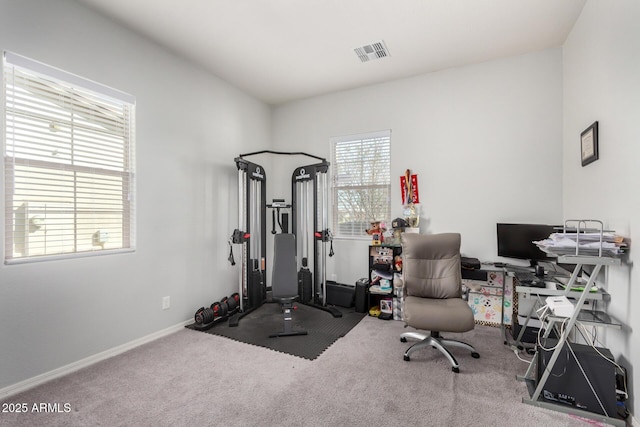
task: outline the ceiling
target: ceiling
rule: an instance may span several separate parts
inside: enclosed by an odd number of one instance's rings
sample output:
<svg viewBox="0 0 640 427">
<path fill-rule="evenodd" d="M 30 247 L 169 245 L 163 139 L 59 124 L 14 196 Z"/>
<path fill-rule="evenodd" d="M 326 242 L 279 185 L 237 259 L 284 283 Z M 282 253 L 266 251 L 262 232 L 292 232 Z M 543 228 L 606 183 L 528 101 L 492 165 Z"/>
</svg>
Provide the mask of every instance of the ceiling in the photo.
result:
<svg viewBox="0 0 640 427">
<path fill-rule="evenodd" d="M 219 77 L 268 104 L 276 105 L 290 101 L 509 56 L 562 46 L 587 0 L 77 0 L 210 71 Z M 353 49 L 381 40 L 385 43 L 390 56 L 362 63 Z"/>
</svg>

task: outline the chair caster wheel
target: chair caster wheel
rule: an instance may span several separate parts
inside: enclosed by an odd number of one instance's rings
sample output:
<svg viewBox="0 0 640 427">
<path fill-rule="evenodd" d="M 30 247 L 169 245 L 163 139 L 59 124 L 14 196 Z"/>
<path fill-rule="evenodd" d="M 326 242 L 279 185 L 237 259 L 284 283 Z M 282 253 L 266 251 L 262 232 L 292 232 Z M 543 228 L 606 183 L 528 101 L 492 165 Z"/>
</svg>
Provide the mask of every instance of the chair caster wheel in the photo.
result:
<svg viewBox="0 0 640 427">
<path fill-rule="evenodd" d="M 478 359 L 480 357 L 479 353 L 475 352 L 473 352 L 472 351 L 471 356 L 474 358 Z"/>
<path fill-rule="evenodd" d="M 457 367 L 452 367 L 452 371 L 455 373 L 459 373 L 459 368 Z"/>
<path fill-rule="evenodd" d="M 405 337 L 401 337 L 400 340 L 400 341 L 404 343 L 408 341 L 407 340 Z"/>
<path fill-rule="evenodd" d="M 408 355 L 404 355 L 404 361 L 410 361 L 410 357 Z"/>
</svg>

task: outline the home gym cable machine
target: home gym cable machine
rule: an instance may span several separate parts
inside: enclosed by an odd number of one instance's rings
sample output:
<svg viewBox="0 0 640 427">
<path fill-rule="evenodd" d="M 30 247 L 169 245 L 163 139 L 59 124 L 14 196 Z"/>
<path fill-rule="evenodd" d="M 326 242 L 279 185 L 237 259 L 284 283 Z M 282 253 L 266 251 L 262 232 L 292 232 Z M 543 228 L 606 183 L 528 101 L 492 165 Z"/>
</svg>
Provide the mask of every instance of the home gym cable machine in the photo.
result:
<svg viewBox="0 0 640 427">
<path fill-rule="evenodd" d="M 238 290 L 240 296 L 239 311 L 229 319 L 229 326 L 237 326 L 241 318 L 263 304 L 266 300 L 268 286 L 266 278 L 266 207 L 272 208 L 283 207 L 281 200 L 271 205 L 266 204 L 266 174 L 263 167 L 244 158 L 260 154 L 291 155 L 301 155 L 320 160 L 319 163 L 296 168 L 292 176 L 292 232 L 296 238 L 296 256 L 298 271 L 298 287 L 300 302 L 329 312 L 335 317 L 342 317 L 341 311 L 326 305 L 326 257 L 333 255 L 332 236 L 328 227 L 328 183 L 327 176 L 329 163 L 325 159 L 302 152 L 283 152 L 265 150 L 256 152 L 241 154 L 234 159 L 238 170 L 238 228 L 233 231 L 231 243 L 242 245 L 242 259 Z M 327 246 L 330 242 L 332 248 L 327 253 Z M 233 256 L 231 252 L 229 259 L 233 264 Z M 308 250 L 312 241 L 313 251 Z"/>
<path fill-rule="evenodd" d="M 245 160 L 241 154 L 235 161 L 238 171 L 238 228 L 234 230 L 231 239 L 232 243 L 242 245 L 242 259 L 238 290 L 239 296 L 239 311 L 229 319 L 229 326 L 237 326 L 240 318 L 262 305 L 266 299 L 266 241 L 265 237 L 266 219 L 266 176 L 263 168 L 259 165 Z M 234 264 L 232 252 L 229 261 Z"/>
</svg>

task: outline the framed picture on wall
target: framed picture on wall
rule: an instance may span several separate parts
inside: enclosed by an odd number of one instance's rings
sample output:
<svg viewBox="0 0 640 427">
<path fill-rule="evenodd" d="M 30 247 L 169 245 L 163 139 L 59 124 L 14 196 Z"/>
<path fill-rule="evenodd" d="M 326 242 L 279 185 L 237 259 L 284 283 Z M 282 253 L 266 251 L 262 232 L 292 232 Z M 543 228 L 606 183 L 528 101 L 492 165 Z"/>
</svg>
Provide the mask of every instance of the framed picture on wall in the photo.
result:
<svg viewBox="0 0 640 427">
<path fill-rule="evenodd" d="M 581 134 L 581 162 L 583 167 L 595 161 L 599 158 L 598 143 L 598 122 L 596 121 L 585 130 Z"/>
</svg>

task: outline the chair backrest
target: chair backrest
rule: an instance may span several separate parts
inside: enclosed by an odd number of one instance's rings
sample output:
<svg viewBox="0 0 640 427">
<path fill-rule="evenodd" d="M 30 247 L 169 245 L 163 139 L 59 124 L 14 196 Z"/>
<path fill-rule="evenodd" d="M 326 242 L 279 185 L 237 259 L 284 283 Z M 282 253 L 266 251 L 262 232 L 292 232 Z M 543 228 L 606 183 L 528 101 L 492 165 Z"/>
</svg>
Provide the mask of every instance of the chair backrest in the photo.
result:
<svg viewBox="0 0 640 427">
<path fill-rule="evenodd" d="M 442 299 L 447 298 L 460 298 L 462 294 L 462 283 L 460 257 L 461 236 L 457 233 L 445 233 L 428 235 L 422 234 L 403 233 L 401 238 L 403 263 L 403 276 L 406 295 L 411 296 Z"/>
<path fill-rule="evenodd" d="M 275 298 L 290 298 L 298 296 L 298 284 L 295 235 L 291 234 L 276 234 L 274 237 L 274 249 L 272 281 L 271 283 L 272 289 L 272 296 Z"/>
</svg>

